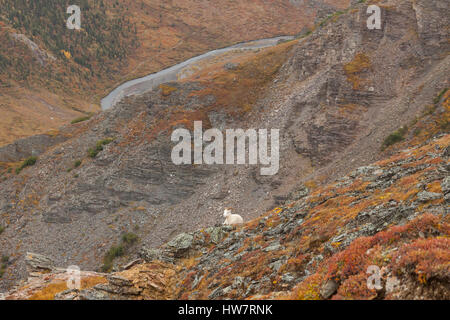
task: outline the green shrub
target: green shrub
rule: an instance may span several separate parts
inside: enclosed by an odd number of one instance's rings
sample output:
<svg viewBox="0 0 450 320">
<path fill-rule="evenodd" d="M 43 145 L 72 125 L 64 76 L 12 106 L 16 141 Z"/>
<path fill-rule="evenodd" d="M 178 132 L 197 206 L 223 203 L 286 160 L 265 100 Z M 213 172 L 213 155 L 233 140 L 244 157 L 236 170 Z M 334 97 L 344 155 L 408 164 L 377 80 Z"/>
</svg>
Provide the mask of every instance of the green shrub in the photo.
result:
<svg viewBox="0 0 450 320">
<path fill-rule="evenodd" d="M 101 148 L 99 149 L 103 150 L 103 146 L 108 144 L 112 142 L 115 139 L 110 138 L 106 138 L 106 139 L 101 140 L 97 142 L 96 147 L 97 148 Z"/>
<path fill-rule="evenodd" d="M 79 167 L 82 163 L 82 161 L 80 160 L 76 160 L 73 165 L 73 168 L 70 168 L 66 171 L 69 172 L 70 172 L 74 169 Z"/>
<path fill-rule="evenodd" d="M 89 148 L 88 151 L 88 155 L 90 158 L 94 158 L 98 155 L 99 151 L 98 151 L 94 148 Z"/>
<path fill-rule="evenodd" d="M 439 103 L 444 95 L 448 90 L 448 88 L 443 89 L 434 99 L 433 102 L 435 105 Z"/>
<path fill-rule="evenodd" d="M 75 124 L 89 120 L 91 120 L 89 119 L 93 116 L 90 115 L 89 116 L 85 116 L 77 118 L 71 121 L 71 124 Z"/>
<path fill-rule="evenodd" d="M 21 165 L 17 168 L 16 169 L 16 174 L 18 174 L 25 168 L 29 166 L 33 166 L 36 162 L 38 157 L 32 156 L 23 161 Z"/>
<path fill-rule="evenodd" d="M 120 244 L 116 246 L 112 246 L 105 255 L 103 261 L 103 265 L 101 268 L 102 272 L 110 272 L 113 267 L 113 263 L 115 259 L 125 254 L 128 247 L 129 247 L 138 241 L 138 235 L 129 232 L 122 235 Z"/>
<path fill-rule="evenodd" d="M 388 147 L 394 144 L 404 140 L 404 136 L 407 132 L 408 128 L 406 126 L 399 129 L 398 130 L 391 134 L 383 141 L 382 150 L 384 150 Z"/>
<path fill-rule="evenodd" d="M 88 156 L 92 158 L 95 158 L 98 154 L 101 150 L 102 151 L 104 146 L 112 142 L 115 139 L 109 138 L 104 139 L 99 141 L 97 141 L 95 148 L 89 148 L 88 151 Z"/>
<path fill-rule="evenodd" d="M 109 259 L 113 259 L 122 256 L 124 253 L 124 249 L 123 245 L 118 245 L 120 246 L 115 246 L 111 247 L 109 251 L 107 252 L 106 257 Z"/>
<path fill-rule="evenodd" d="M 2 226 L 0 226 L 0 233 L 1 235 L 4 231 L 6 229 Z"/>
<path fill-rule="evenodd" d="M 138 239 L 138 236 L 136 234 L 132 233 L 127 233 L 122 236 L 122 242 L 127 245 L 131 245 L 135 243 Z"/>
<path fill-rule="evenodd" d="M 104 259 L 104 263 L 101 269 L 104 272 L 109 272 L 112 270 L 113 264 L 114 259 L 123 255 L 125 251 L 123 245 L 117 245 L 119 246 L 115 246 L 111 247 L 105 255 Z"/>
</svg>

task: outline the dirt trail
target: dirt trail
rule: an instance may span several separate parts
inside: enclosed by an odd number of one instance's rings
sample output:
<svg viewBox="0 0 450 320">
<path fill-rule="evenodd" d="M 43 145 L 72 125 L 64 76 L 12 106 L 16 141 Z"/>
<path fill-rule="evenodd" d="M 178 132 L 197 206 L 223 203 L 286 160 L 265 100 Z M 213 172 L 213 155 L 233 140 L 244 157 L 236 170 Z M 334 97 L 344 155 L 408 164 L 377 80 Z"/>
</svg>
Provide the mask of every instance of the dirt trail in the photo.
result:
<svg viewBox="0 0 450 320">
<path fill-rule="evenodd" d="M 294 39 L 294 36 L 281 36 L 279 37 L 257 40 L 241 43 L 225 48 L 213 50 L 199 56 L 194 57 L 168 68 L 146 76 L 128 81 L 117 87 L 101 100 L 101 104 L 102 110 L 106 110 L 112 107 L 123 98 L 127 96 L 141 94 L 154 88 L 162 83 L 177 80 L 180 72 L 187 67 L 204 60 L 233 50 L 255 50 L 270 47 L 275 45 L 281 41 Z"/>
</svg>

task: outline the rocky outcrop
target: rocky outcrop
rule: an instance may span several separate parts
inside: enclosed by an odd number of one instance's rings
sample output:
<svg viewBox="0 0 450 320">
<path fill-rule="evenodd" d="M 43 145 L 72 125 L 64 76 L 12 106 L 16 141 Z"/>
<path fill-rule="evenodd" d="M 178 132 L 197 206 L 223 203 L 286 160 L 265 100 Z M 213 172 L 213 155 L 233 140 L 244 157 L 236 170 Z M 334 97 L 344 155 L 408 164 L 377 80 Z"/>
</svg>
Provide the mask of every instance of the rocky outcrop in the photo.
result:
<svg viewBox="0 0 450 320">
<path fill-rule="evenodd" d="M 203 230 L 189 233 L 183 233 L 178 235 L 170 241 L 158 248 L 150 248 L 144 245 L 140 250 L 139 256 L 146 261 L 160 260 L 161 261 L 174 263 L 178 259 L 191 257 L 200 251 L 204 246 L 208 242 L 218 245 L 220 245 L 222 239 L 225 238 L 232 229 L 232 226 L 221 226 L 219 227 L 210 227 Z"/>
<path fill-rule="evenodd" d="M 63 142 L 69 139 L 63 135 L 48 135 L 44 134 L 42 135 L 37 135 L 22 139 L 18 140 L 13 143 L 0 148 L 0 162 L 17 162 L 32 156 L 38 156 L 47 150 L 51 147 Z"/>
<path fill-rule="evenodd" d="M 38 272 L 38 273 L 47 271 L 48 272 L 53 271 L 51 270 L 55 269 L 54 262 L 49 258 L 39 254 L 28 252 L 25 259 L 28 269 L 28 273 L 33 273 Z"/>
</svg>

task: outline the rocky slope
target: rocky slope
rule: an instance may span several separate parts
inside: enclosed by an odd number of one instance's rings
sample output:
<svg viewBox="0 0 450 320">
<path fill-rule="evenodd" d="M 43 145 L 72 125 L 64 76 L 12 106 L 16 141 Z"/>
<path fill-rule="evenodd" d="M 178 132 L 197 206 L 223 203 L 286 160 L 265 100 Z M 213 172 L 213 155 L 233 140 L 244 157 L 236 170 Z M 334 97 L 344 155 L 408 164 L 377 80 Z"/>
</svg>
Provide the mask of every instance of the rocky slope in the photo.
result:
<svg viewBox="0 0 450 320">
<path fill-rule="evenodd" d="M 62 128 L 64 142 L 57 141 L 46 151 L 40 154 L 35 165 L 24 169 L 17 175 L 12 172 L 18 164 L 6 164 L 0 186 L 0 218 L 4 229 L 0 236 L 1 253 L 8 257 L 1 283 L 5 290 L 27 275 L 25 264 L 26 252 L 36 252 L 50 257 L 59 268 L 75 264 L 86 270 L 99 269 L 102 265 L 114 270 L 134 257 L 163 260 L 140 265 L 115 275 L 140 282 L 138 275 L 154 269 L 155 285 L 169 281 L 170 290 L 158 293 L 160 298 L 189 298 L 248 297 L 257 294 L 279 295 L 303 298 L 317 297 L 320 286 L 332 278 L 331 288 L 339 286 L 338 297 L 374 295 L 353 288 L 353 279 L 361 279 L 369 260 L 353 265 L 352 260 L 373 247 L 375 261 L 390 249 L 411 250 L 411 266 L 426 246 L 430 245 L 442 263 L 436 269 L 421 265 L 417 270 L 425 274 L 433 289 L 440 293 L 448 262 L 447 219 L 448 135 L 437 137 L 448 132 L 449 107 L 448 78 L 448 6 L 445 1 L 377 1 L 383 9 L 383 30 L 367 30 L 367 4 L 361 3 L 346 12 L 334 14 L 301 39 L 253 54 L 232 56 L 227 68 L 222 60 L 178 82 L 166 84 L 147 94 L 126 99 L 110 110 L 81 123 Z M 257 166 L 174 166 L 170 160 L 172 128 L 183 126 L 190 128 L 193 120 L 203 120 L 205 127 L 230 128 L 280 128 L 280 172 L 272 177 L 261 177 Z M 273 208 L 278 208 L 236 231 L 221 228 L 205 229 L 222 222 L 221 213 L 225 206 L 231 206 L 248 221 Z M 124 297 L 120 292 L 91 289 L 92 297 Z M 104 257 L 123 244 L 127 254 L 111 262 Z M 411 150 L 377 163 L 394 153 L 397 145 L 389 146 L 391 139 L 404 141 L 398 145 Z M 152 297 L 156 288 L 129 289 L 139 297 Z M 384 262 L 391 270 L 404 268 L 401 258 Z M 405 286 L 417 286 L 413 273 L 404 272 Z M 404 237 L 393 236 L 389 226 L 399 224 Z M 349 264 L 347 269 L 333 268 L 337 258 Z M 148 249 L 162 245 L 183 232 L 188 232 L 164 246 L 162 251 Z M 327 185 L 357 168 L 371 163 L 336 183 Z M 140 240 L 123 243 L 129 233 L 136 234 Z M 250 261 L 256 269 L 242 270 Z M 178 276 L 162 277 L 166 273 Z"/>
<path fill-rule="evenodd" d="M 449 216 L 450 188 L 449 164 L 450 148 L 450 134 L 442 134 L 421 145 L 404 150 L 385 160 L 355 170 L 335 183 L 314 190 L 300 189 L 290 196 L 296 200 L 274 209 L 240 227 L 219 226 L 181 234 L 157 249 L 142 247 L 140 254 L 141 258 L 123 267 L 123 271 L 112 274 L 85 272 L 81 274 L 83 286 L 81 290 L 66 290 L 67 273 L 63 270 L 56 271 L 48 259 L 31 253 L 27 258 L 30 269 L 34 271 L 26 286 L 5 294 L 4 299 L 42 298 L 71 299 L 255 299 L 268 298 L 317 299 L 450 299 L 450 252 L 449 248 L 450 224 Z M 380 267 L 382 289 L 367 289 L 368 268 L 371 264 Z"/>
</svg>

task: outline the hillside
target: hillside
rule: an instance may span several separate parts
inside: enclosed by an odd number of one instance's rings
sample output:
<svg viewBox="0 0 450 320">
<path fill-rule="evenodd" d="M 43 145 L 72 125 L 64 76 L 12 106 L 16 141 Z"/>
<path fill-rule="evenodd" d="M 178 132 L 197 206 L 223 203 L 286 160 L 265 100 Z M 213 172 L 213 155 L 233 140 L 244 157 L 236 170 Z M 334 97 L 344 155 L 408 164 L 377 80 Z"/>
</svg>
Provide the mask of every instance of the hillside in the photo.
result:
<svg viewBox="0 0 450 320">
<path fill-rule="evenodd" d="M 400 151 L 391 157 L 368 166 L 358 168 L 335 183 L 311 190 L 307 188 L 297 191 L 293 197 L 298 199 L 270 211 L 240 227 L 213 227 L 179 235 L 158 249 L 143 247 L 140 251 L 141 259 L 128 264 L 123 271 L 112 274 L 82 272 L 82 290 L 67 290 L 65 270 L 57 271 L 50 260 L 31 254 L 26 257 L 33 273 L 26 286 L 10 292 L 3 298 L 10 299 L 220 299 L 329 299 L 449 299 L 450 254 L 449 250 L 450 222 L 448 214 L 448 205 L 450 198 L 449 160 L 450 154 L 450 134 L 441 134 L 425 143 Z M 382 270 L 381 276 L 383 289 L 367 289 L 367 268 L 374 264 Z M 397 280 L 388 285 L 388 278 Z"/>
<path fill-rule="evenodd" d="M 0 287 L 4 292 L 19 284 L 18 291 L 10 291 L 6 298 L 51 298 L 64 290 L 64 272 L 51 269 L 75 264 L 87 271 L 83 292 L 65 293 L 57 297 L 92 299 L 115 298 L 292 298 L 296 299 L 331 298 L 448 298 L 449 253 L 448 236 L 450 105 L 449 79 L 448 6 L 446 1 L 375 0 L 384 9 L 382 30 L 367 30 L 367 3 L 355 1 L 351 8 L 332 14 L 296 39 L 265 49 L 224 54 L 188 71 L 183 79 L 165 84 L 144 94 L 126 98 L 112 108 L 78 123 L 63 126 L 56 132 L 22 140 L 0 150 L 1 167 L 0 198 L 0 254 L 5 256 Z M 205 128 L 280 128 L 280 172 L 273 176 L 260 176 L 259 166 L 173 165 L 170 156 L 173 145 L 169 137 L 173 129 L 183 127 L 191 129 L 195 120 L 202 120 Z M 377 265 L 385 271 L 384 279 L 395 275 L 402 285 L 393 292 L 367 290 L 364 280 L 369 265 Z M 248 222 L 237 230 L 221 226 L 223 207 L 231 207 Z"/>
<path fill-rule="evenodd" d="M 312 25 L 317 14 L 323 15 L 348 5 L 348 0 L 339 1 L 332 5 L 326 1 L 307 2 L 300 6 L 287 0 L 268 1 L 239 1 L 233 2 L 211 1 L 111 0 L 94 1 L 84 0 L 79 2 L 82 14 L 82 28 L 78 31 L 66 29 L 66 9 L 72 2 L 55 0 L 0 0 L 0 87 L 2 118 L 0 122 L 0 145 L 4 145 L 20 138 L 58 128 L 77 118 L 98 111 L 100 99 L 114 87 L 126 80 L 157 71 L 204 52 L 238 42 L 286 34 L 295 34 Z"/>
</svg>

